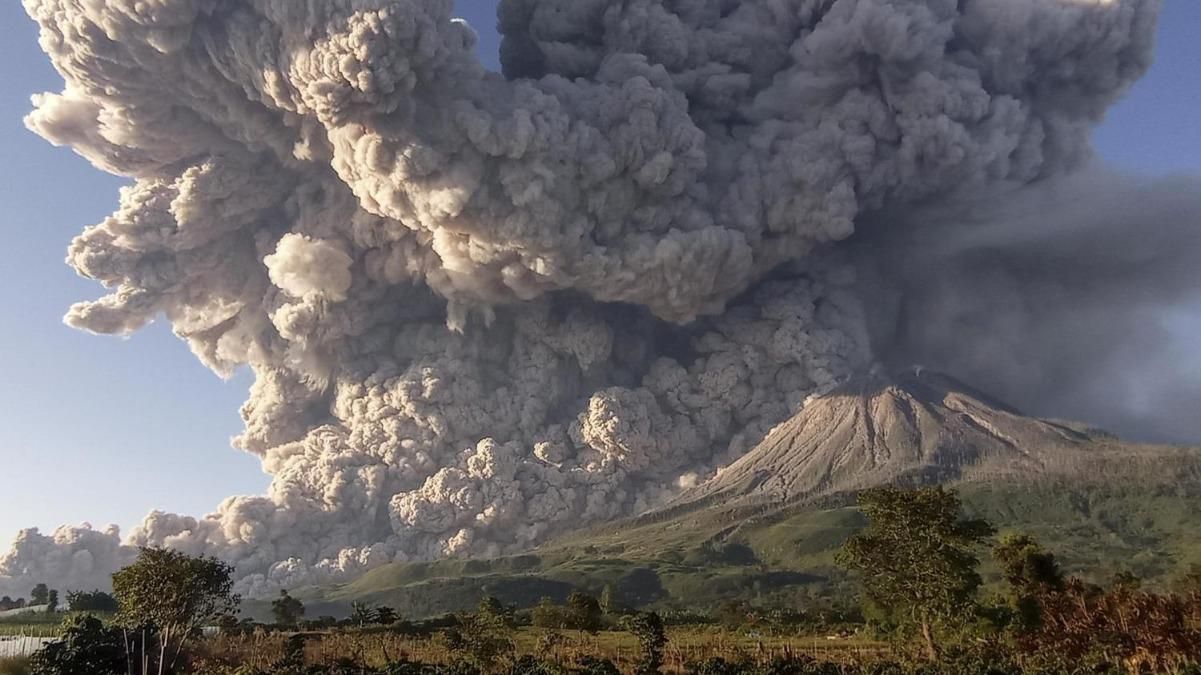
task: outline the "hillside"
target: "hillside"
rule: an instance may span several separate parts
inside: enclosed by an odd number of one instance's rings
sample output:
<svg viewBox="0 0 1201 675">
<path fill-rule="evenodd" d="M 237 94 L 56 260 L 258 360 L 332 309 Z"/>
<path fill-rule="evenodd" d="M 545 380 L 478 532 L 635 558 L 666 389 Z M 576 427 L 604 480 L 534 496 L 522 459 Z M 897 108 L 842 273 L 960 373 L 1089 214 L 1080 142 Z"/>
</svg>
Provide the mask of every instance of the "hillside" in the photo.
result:
<svg viewBox="0 0 1201 675">
<path fill-rule="evenodd" d="M 518 604 L 531 604 L 544 595 L 560 599 L 578 587 L 597 593 L 608 584 L 621 602 L 633 605 L 704 606 L 735 598 L 804 604 L 845 596 L 843 574 L 833 566 L 833 553 L 864 521 L 854 507 L 855 491 L 881 484 L 949 484 L 960 491 L 967 510 L 1006 529 L 1032 533 L 1060 555 L 1069 570 L 1099 577 L 1129 569 L 1155 584 L 1169 585 L 1191 565 L 1201 563 L 1201 508 L 1201 449 L 1128 444 L 1106 433 L 1075 424 L 1031 418 L 951 378 L 928 372 L 907 372 L 894 377 L 868 376 L 812 401 L 739 460 L 658 511 L 554 541 L 529 554 L 489 561 L 458 560 L 386 566 L 349 584 L 300 591 L 312 609 L 338 614 L 353 600 L 381 601 L 416 617 L 470 607 L 486 592 Z"/>
</svg>

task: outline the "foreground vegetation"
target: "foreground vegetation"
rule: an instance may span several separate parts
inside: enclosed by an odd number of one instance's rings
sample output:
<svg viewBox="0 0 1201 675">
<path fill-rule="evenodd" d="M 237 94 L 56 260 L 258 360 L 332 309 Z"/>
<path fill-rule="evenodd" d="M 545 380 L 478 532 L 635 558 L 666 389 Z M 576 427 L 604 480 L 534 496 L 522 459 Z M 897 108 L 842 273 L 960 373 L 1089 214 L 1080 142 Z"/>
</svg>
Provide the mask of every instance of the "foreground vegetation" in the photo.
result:
<svg viewBox="0 0 1201 675">
<path fill-rule="evenodd" d="M 231 569 L 220 561 L 156 549 L 146 549 L 135 564 L 114 576 L 115 613 L 103 619 L 88 613 L 73 614 L 64 622 L 62 638 L 39 651 L 26 664 L 0 665 L 11 672 L 34 675 L 196 674 L 200 675 L 549 674 L 683 673 L 699 675 L 1081 675 L 1087 673 L 1201 675 L 1201 570 L 1185 577 L 1175 592 L 1144 588 L 1136 575 L 1123 572 L 1102 585 L 1065 573 L 1059 559 L 1028 534 L 998 536 L 988 521 L 964 516 L 958 494 L 938 488 L 908 491 L 888 488 L 864 492 L 858 507 L 866 522 L 839 550 L 836 560 L 854 582 L 859 604 L 838 607 L 823 603 L 787 606 L 733 600 L 709 611 L 640 611 L 625 601 L 630 596 L 608 585 L 598 596 L 577 591 L 518 607 L 487 595 L 474 610 L 421 620 L 406 620 L 403 610 L 357 602 L 348 617 L 310 616 L 304 602 L 285 591 L 270 604 L 270 623 L 237 617 L 239 599 L 231 593 Z M 1001 578 L 999 586 L 985 586 L 982 559 Z"/>
</svg>

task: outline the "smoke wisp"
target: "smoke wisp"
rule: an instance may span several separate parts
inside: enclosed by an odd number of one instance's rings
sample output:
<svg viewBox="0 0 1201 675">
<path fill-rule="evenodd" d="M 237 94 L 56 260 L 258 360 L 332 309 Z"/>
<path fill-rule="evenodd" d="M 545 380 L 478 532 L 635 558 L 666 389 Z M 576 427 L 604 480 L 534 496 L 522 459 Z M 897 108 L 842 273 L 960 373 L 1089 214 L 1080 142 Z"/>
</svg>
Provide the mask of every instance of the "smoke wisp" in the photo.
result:
<svg viewBox="0 0 1201 675">
<path fill-rule="evenodd" d="M 1150 63 L 1158 0 L 501 0 L 504 74 L 487 72 L 473 53 L 475 34 L 452 16 L 451 0 L 24 0 L 66 89 L 37 97 L 27 125 L 50 142 L 71 147 L 101 169 L 132 178 L 117 212 L 72 243 L 68 263 L 110 293 L 70 309 L 67 323 L 99 334 L 127 334 L 162 316 L 205 364 L 221 376 L 246 366 L 256 374 L 236 446 L 260 456 L 274 483 L 265 497 L 232 497 L 204 519 L 153 512 L 122 546 L 115 531 L 26 532 L 0 564 L 0 589 L 50 579 L 66 587 L 100 587 L 136 545 L 164 545 L 233 562 L 244 594 L 343 578 L 391 561 L 520 551 L 565 528 L 639 512 L 738 456 L 813 396 L 873 363 L 872 329 L 882 315 L 873 269 L 922 303 L 937 302 L 939 284 L 909 264 L 975 251 L 956 233 L 922 253 L 882 254 L 885 241 L 909 245 L 942 226 L 956 228 L 956 205 L 1068 174 L 1090 160 L 1089 129 Z M 1061 261 L 1033 223 L 999 217 L 963 229 L 1007 254 L 996 272 Z M 903 349 L 915 353 L 947 336 L 907 330 Z M 978 362 L 964 346 L 949 365 Z M 1146 262 L 1133 257 L 1109 260 L 1120 268 Z M 1085 280 L 1068 290 L 1087 296 Z"/>
</svg>

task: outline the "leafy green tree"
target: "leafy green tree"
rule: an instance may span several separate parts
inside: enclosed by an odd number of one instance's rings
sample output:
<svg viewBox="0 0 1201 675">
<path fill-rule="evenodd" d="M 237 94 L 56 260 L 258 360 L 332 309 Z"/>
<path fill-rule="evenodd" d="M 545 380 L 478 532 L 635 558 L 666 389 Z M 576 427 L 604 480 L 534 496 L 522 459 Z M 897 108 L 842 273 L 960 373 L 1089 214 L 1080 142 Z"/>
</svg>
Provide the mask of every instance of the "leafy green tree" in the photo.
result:
<svg viewBox="0 0 1201 675">
<path fill-rule="evenodd" d="M 375 623 L 385 626 L 389 626 L 395 623 L 399 620 L 399 616 L 397 612 L 394 608 L 386 606 L 381 606 L 375 609 L 373 619 Z"/>
<path fill-rule="evenodd" d="M 649 675 L 661 672 L 663 664 L 663 653 L 668 641 L 661 617 L 654 612 L 644 613 L 640 612 L 627 619 L 627 628 L 639 642 L 640 652 L 635 672 L 639 675 Z"/>
<path fill-rule="evenodd" d="M 1008 597 L 1010 608 L 1016 616 L 1017 628 L 1024 632 L 1035 630 L 1040 626 L 1042 619 L 1042 600 L 1048 593 L 1063 591 L 1065 582 L 1064 575 L 1055 557 L 1030 536 L 1019 534 L 1010 534 L 994 547 L 993 554 L 1001 570 L 1001 574 L 1008 586 Z"/>
<path fill-rule="evenodd" d="M 126 645 L 121 631 L 106 627 L 101 620 L 89 615 L 77 615 L 66 618 L 63 624 L 64 630 L 59 640 L 48 644 L 32 656 L 30 666 L 30 675 L 121 675 L 127 672 Z"/>
<path fill-rule="evenodd" d="M 38 606 L 47 604 L 49 593 L 49 587 L 44 583 L 39 583 L 31 590 L 29 603 L 34 606 Z"/>
<path fill-rule="evenodd" d="M 301 601 L 291 596 L 287 590 L 281 590 L 280 595 L 277 599 L 272 602 L 272 614 L 276 623 L 282 626 L 295 627 L 303 617 L 305 613 L 305 607 Z"/>
<path fill-rule="evenodd" d="M 986 521 L 962 519 L 958 495 L 941 487 L 907 490 L 889 487 L 865 491 L 859 496 L 859 506 L 870 522 L 864 530 L 850 538 L 838 555 L 838 563 L 860 575 L 864 600 L 886 612 L 902 629 L 916 629 L 927 657 L 935 661 L 939 654 L 936 630 L 971 616 L 977 589 L 981 583 L 975 549 L 995 532 Z"/>
<path fill-rule="evenodd" d="M 476 616 L 481 620 L 495 626 L 511 630 L 515 628 L 515 621 L 512 609 L 504 605 L 497 597 L 489 595 L 483 598 L 477 608 Z"/>
<path fill-rule="evenodd" d="M 533 609 L 531 613 L 531 621 L 534 627 L 549 629 L 561 629 L 565 627 L 565 623 L 562 608 L 555 604 L 551 598 L 547 597 L 543 597 Z"/>
<path fill-rule="evenodd" d="M 118 624 L 129 627 L 151 624 L 157 628 L 159 636 L 159 674 L 174 666 L 188 638 L 207 623 L 216 621 L 222 616 L 236 612 L 240 599 L 232 593 L 232 566 L 213 558 L 189 556 L 174 550 L 142 547 L 138 560 L 113 575 L 114 594 L 119 603 Z"/>
<path fill-rule="evenodd" d="M 67 605 L 71 612 L 94 612 L 113 613 L 118 610 L 117 602 L 113 595 L 97 590 L 91 592 L 77 591 L 67 591 Z"/>
<path fill-rule="evenodd" d="M 567 600 L 567 616 L 570 627 L 579 630 L 595 633 L 602 627 L 603 615 L 599 601 L 593 596 L 578 591 L 570 594 Z"/>
</svg>

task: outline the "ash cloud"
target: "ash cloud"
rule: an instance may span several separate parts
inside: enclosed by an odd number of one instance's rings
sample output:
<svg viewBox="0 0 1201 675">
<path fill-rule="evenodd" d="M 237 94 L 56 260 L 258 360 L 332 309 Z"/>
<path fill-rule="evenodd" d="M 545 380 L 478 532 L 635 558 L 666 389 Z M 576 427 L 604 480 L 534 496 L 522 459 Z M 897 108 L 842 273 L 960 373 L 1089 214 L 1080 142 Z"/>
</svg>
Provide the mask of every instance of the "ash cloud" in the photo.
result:
<svg viewBox="0 0 1201 675">
<path fill-rule="evenodd" d="M 68 263 L 111 292 L 70 309 L 68 324 L 98 333 L 126 334 L 161 316 L 218 375 L 248 366 L 256 375 L 236 445 L 259 456 L 274 479 L 267 496 L 230 498 L 204 519 L 154 512 L 125 541 L 216 555 L 236 564 L 243 593 L 339 579 L 391 561 L 521 550 L 563 529 L 645 510 L 741 454 L 807 400 L 871 364 L 875 298 L 865 298 L 854 250 L 882 218 L 890 237 L 925 231 L 912 216 L 1072 172 L 1089 159 L 1088 130 L 1150 63 L 1157 0 L 671 0 L 502 0 L 503 74 L 486 72 L 473 53 L 475 34 L 452 17 L 450 0 L 158 0 L 152 1 L 24 0 L 41 29 L 41 44 L 67 82 L 63 92 L 38 96 L 27 126 L 53 143 L 71 147 L 101 169 L 133 178 L 116 213 L 75 240 Z M 30 531 L 0 564 L 0 588 L 43 575 L 65 586 L 96 587 L 130 550 L 116 534 L 63 529 L 52 540 Z M 63 562 L 95 547 L 91 565 Z"/>
<path fill-rule="evenodd" d="M 1201 360 L 1186 328 L 1173 328 L 1172 316 L 1181 309 L 1201 307 L 1201 283 L 1197 274 L 1201 253 L 1201 179 L 1191 176 L 1152 180 L 1124 176 L 1094 165 L 1068 176 L 966 202 L 940 204 L 936 210 L 911 214 L 903 232 L 892 230 L 887 218 L 865 224 L 858 253 L 875 326 L 877 355 L 895 365 L 922 364 L 971 380 L 1004 400 L 1020 403 L 1029 413 L 1091 422 L 1130 439 L 1159 442 L 1196 443 L 1201 437 L 1196 411 L 1201 408 Z"/>
</svg>

